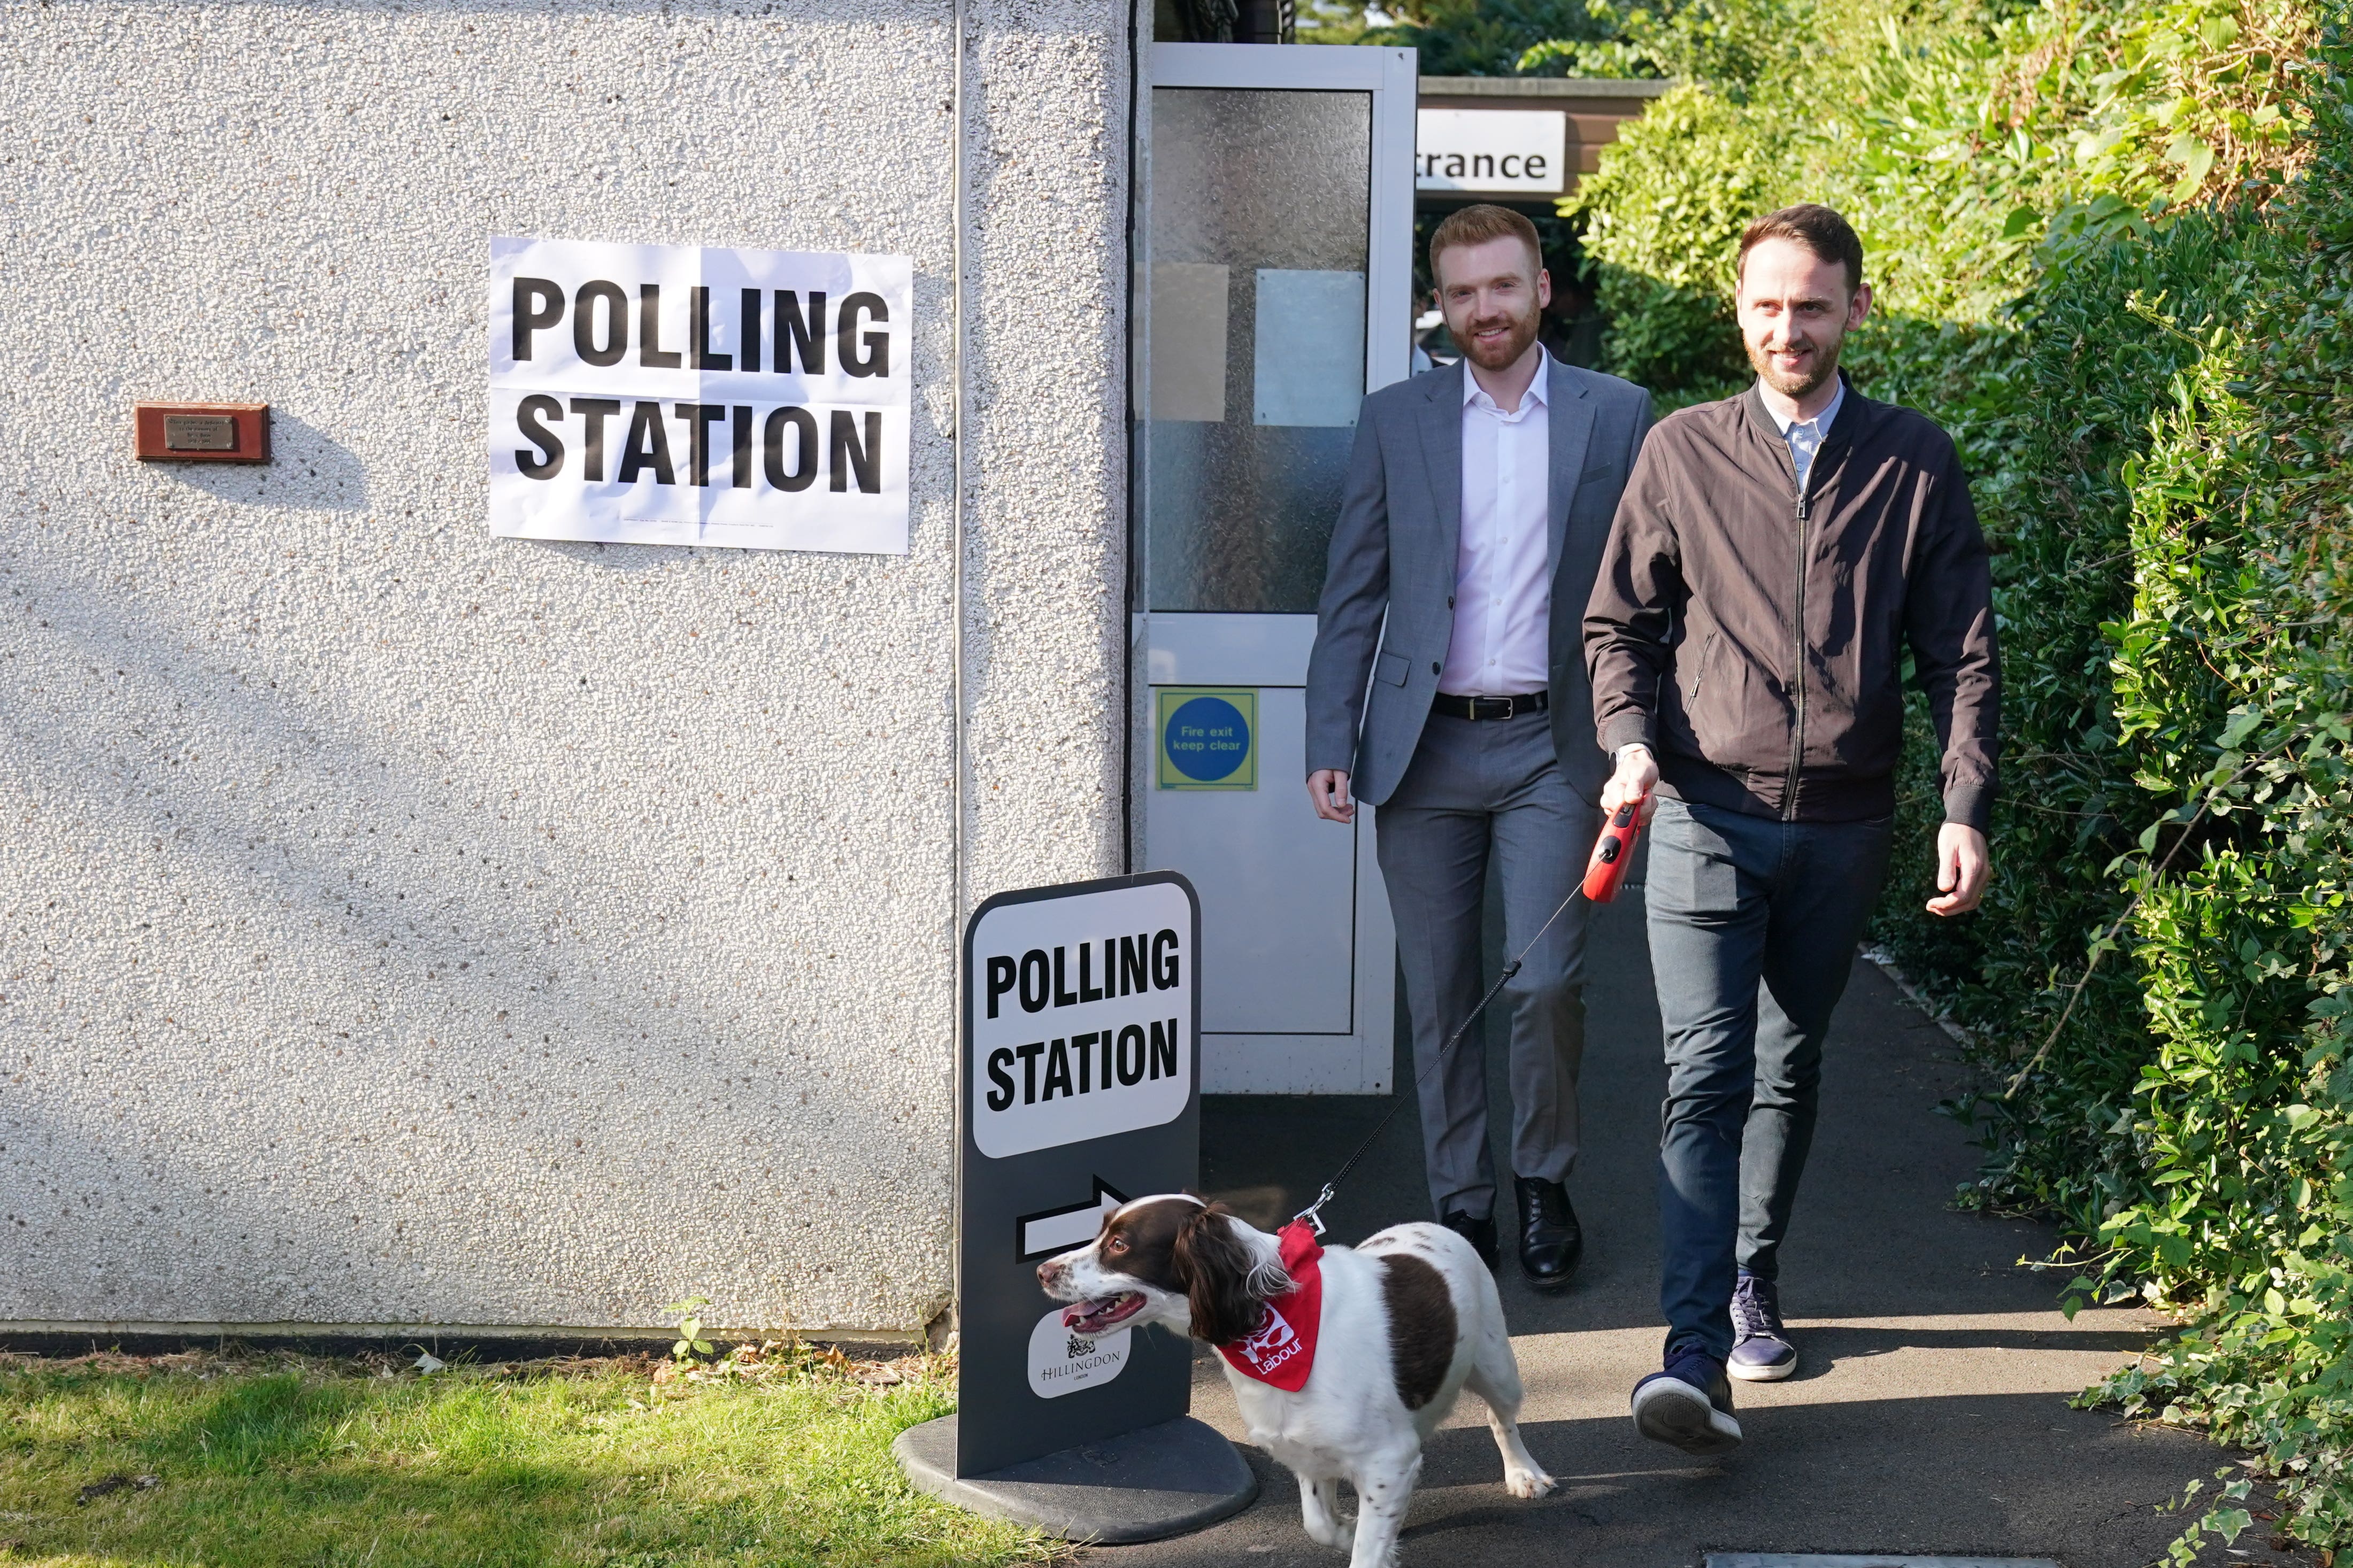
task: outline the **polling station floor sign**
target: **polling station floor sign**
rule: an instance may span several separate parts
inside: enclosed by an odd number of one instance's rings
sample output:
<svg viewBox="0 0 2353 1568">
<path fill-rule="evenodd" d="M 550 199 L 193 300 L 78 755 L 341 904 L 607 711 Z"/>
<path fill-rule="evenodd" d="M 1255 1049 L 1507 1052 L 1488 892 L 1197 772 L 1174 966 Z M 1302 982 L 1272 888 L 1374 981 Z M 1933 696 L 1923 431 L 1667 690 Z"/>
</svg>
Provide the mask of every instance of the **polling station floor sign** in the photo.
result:
<svg viewBox="0 0 2353 1568">
<path fill-rule="evenodd" d="M 493 535 L 538 539 L 906 554 L 913 270 L 907 257 L 498 237 L 491 241 L 489 310 L 490 523 Z"/>
<path fill-rule="evenodd" d="M 1159 873 L 1002 893 L 982 904 L 967 925 L 959 1079 L 959 1397 L 955 1474 L 969 1478 L 1185 1415 L 1189 1405 L 1190 1346 L 1163 1329 L 1124 1329 L 1095 1337 L 1070 1333 L 1035 1277 L 1039 1261 L 1092 1239 L 1106 1214 L 1131 1198 L 1187 1189 L 1198 1183 L 1198 902 L 1191 885 L 1176 872 Z"/>
<path fill-rule="evenodd" d="M 1158 789 L 1183 791 L 1255 790 L 1257 786 L 1257 689 L 1248 689 L 1161 687 L 1155 690 Z"/>
</svg>

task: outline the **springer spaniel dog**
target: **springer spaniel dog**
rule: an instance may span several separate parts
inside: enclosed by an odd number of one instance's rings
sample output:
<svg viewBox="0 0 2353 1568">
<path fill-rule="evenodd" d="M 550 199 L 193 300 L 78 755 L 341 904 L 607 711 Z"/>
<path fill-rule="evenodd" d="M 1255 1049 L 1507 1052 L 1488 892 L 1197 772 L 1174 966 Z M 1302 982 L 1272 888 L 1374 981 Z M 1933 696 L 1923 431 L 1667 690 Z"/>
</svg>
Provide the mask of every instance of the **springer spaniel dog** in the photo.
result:
<svg viewBox="0 0 2353 1568">
<path fill-rule="evenodd" d="M 1338 1505 L 1338 1482 L 1350 1481 L 1359 1500 L 1351 1568 L 1391 1568 L 1426 1441 L 1466 1386 L 1484 1402 L 1512 1496 L 1535 1500 L 1555 1484 L 1529 1454 L 1516 1426 L 1524 1392 L 1493 1280 L 1469 1242 L 1441 1226 L 1413 1222 L 1381 1231 L 1356 1248 L 1320 1248 L 1298 1221 L 1279 1237 L 1258 1230 L 1221 1206 L 1182 1194 L 1138 1198 L 1108 1215 L 1093 1243 L 1046 1260 L 1037 1272 L 1049 1297 L 1070 1303 L 1064 1325 L 1087 1337 L 1155 1321 L 1217 1346 L 1250 1435 L 1299 1478 L 1303 1529 L 1320 1545 L 1350 1544 Z"/>
</svg>

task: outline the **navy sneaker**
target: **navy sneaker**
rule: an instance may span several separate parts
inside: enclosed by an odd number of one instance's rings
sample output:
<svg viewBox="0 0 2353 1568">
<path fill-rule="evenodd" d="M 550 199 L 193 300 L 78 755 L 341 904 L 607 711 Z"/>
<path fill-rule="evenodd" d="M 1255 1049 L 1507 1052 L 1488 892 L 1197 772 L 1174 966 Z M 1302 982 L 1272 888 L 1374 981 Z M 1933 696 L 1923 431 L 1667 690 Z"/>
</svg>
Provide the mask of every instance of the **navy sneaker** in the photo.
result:
<svg viewBox="0 0 2353 1568">
<path fill-rule="evenodd" d="M 1742 1431 L 1733 1414 L 1731 1390 L 1722 1364 L 1695 1345 L 1670 1351 L 1663 1370 L 1641 1379 L 1631 1395 L 1631 1412 L 1639 1433 L 1695 1456 L 1709 1457 L 1728 1453 L 1742 1442 Z"/>
<path fill-rule="evenodd" d="M 1776 1282 L 1744 1272 L 1740 1274 L 1729 1309 L 1736 1338 L 1726 1369 L 1731 1377 L 1752 1382 L 1778 1381 L 1789 1377 L 1797 1368 L 1798 1352 L 1788 1336 L 1780 1316 Z"/>
</svg>

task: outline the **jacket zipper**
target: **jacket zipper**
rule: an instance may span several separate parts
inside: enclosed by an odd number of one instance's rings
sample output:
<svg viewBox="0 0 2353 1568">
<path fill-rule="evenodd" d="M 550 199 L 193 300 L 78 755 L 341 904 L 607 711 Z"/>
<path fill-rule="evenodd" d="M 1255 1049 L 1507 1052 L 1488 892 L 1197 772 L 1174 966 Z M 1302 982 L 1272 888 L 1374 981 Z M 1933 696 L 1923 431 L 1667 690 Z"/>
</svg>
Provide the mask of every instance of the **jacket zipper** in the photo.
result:
<svg viewBox="0 0 2353 1568">
<path fill-rule="evenodd" d="M 1793 460 L 1796 535 L 1796 580 L 1793 613 L 1795 662 L 1793 685 L 1795 718 L 1781 820 L 1793 822 L 1797 811 L 1803 755 L 1806 710 L 1806 590 L 1808 573 L 1808 484 L 1811 472 L 1810 466 L 1804 480 L 1796 478 Z M 1813 461 L 1819 464 L 1821 455 L 1818 449 Z"/>
</svg>

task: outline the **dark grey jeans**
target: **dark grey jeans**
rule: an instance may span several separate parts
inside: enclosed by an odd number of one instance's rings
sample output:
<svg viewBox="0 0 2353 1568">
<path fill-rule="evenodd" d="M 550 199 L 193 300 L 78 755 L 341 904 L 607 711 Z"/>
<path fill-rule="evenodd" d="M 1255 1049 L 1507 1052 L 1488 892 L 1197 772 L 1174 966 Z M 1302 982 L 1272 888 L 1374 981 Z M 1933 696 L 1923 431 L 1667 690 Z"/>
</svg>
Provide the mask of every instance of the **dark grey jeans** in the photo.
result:
<svg viewBox="0 0 2353 1568">
<path fill-rule="evenodd" d="M 1721 1361 L 1732 1348 L 1729 1306 L 1739 1268 L 1773 1279 L 1816 1122 L 1823 1037 L 1854 963 L 1856 945 L 1885 878 L 1892 822 L 1788 823 L 1664 799 L 1652 825 L 1647 888 L 1648 929 L 1669 1069 L 1661 1144 L 1662 1300 L 1670 1351 L 1694 1342 Z"/>
</svg>

